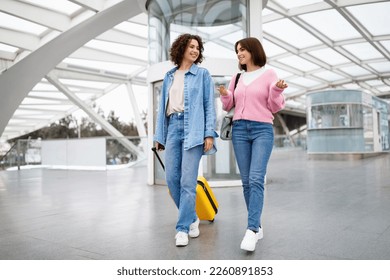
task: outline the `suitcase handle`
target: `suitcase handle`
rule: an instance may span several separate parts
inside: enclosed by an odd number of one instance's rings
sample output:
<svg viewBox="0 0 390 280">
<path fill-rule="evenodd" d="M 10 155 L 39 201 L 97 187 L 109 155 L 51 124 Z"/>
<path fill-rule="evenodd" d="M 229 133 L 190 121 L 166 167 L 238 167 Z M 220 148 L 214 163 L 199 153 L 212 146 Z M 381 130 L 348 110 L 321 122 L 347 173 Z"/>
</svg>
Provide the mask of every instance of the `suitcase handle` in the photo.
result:
<svg viewBox="0 0 390 280">
<path fill-rule="evenodd" d="M 152 147 L 151 150 L 153 151 L 161 165 L 164 171 L 165 171 L 165 167 L 157 151 L 156 147 Z"/>
</svg>

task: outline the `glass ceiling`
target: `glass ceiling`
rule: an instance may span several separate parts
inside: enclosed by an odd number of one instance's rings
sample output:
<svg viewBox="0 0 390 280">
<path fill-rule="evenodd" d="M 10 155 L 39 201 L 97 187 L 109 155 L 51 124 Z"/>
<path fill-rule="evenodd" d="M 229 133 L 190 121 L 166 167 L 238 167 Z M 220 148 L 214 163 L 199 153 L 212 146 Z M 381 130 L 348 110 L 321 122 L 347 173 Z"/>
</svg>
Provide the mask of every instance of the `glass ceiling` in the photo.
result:
<svg viewBox="0 0 390 280">
<path fill-rule="evenodd" d="M 336 0 L 317 1 L 313 0 L 269 0 L 263 12 L 263 42 L 268 58 L 268 64 L 275 69 L 279 76 L 289 82 L 289 88 L 285 91 L 287 99 L 287 108 L 298 109 L 305 113 L 305 95 L 310 92 L 331 88 L 350 89 L 360 89 L 390 101 L 390 1 Z M 132 85 L 141 112 L 147 109 L 147 92 L 146 73 L 148 61 L 148 39 L 147 16 L 144 12 L 119 24 L 112 29 L 100 35 L 63 60 L 55 69 L 60 81 L 88 105 L 95 101 L 107 114 L 110 109 L 125 115 L 120 117 L 124 120 L 134 119 L 128 97 L 122 92 L 127 90 L 122 84 L 128 83 Z M 81 21 L 86 19 L 120 1 L 106 0 L 0 0 L 0 74 L 47 42 Z M 44 78 L 31 91 L 15 112 L 1 136 L 2 140 L 11 139 L 40 128 L 69 114 L 77 114 L 79 108 L 70 101 Z M 202 27 L 198 30 L 200 34 L 206 34 L 205 56 L 234 59 L 232 36 L 237 31 L 232 24 L 230 32 L 223 33 L 217 28 Z M 207 38 L 215 37 L 220 37 L 223 42 L 232 42 L 229 49 L 226 44 L 218 45 L 218 41 L 207 42 Z"/>
</svg>

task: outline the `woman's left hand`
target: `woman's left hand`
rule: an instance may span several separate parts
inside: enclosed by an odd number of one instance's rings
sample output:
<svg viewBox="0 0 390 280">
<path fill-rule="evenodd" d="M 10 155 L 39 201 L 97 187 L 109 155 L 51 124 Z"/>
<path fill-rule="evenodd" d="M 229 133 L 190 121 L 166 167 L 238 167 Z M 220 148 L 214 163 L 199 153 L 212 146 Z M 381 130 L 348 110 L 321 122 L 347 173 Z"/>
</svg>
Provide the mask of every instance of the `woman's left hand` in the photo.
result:
<svg viewBox="0 0 390 280">
<path fill-rule="evenodd" d="M 214 138 L 212 137 L 208 137 L 204 139 L 204 152 L 207 152 L 212 149 L 213 145 Z"/>
<path fill-rule="evenodd" d="M 279 80 L 276 84 L 277 87 L 283 89 L 287 88 L 288 87 L 287 82 L 286 84 L 284 80 Z"/>
</svg>

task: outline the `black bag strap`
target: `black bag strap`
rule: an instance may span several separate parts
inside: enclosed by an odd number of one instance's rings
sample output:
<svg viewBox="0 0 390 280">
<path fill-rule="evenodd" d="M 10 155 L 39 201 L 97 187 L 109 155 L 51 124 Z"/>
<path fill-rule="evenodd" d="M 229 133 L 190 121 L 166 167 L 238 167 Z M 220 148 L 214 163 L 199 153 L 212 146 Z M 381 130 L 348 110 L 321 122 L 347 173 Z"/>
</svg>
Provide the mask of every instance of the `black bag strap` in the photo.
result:
<svg viewBox="0 0 390 280">
<path fill-rule="evenodd" d="M 240 72 L 238 73 L 237 73 L 235 81 L 235 83 L 234 90 L 236 88 L 239 78 L 241 74 Z"/>
<path fill-rule="evenodd" d="M 157 151 L 156 147 L 152 147 L 151 150 L 153 151 L 161 165 L 164 171 L 165 171 L 165 167 Z"/>
<path fill-rule="evenodd" d="M 235 90 L 240 77 L 241 73 L 237 73 L 235 81 L 234 90 Z M 235 106 L 234 92 L 233 90 L 233 103 Z"/>
</svg>

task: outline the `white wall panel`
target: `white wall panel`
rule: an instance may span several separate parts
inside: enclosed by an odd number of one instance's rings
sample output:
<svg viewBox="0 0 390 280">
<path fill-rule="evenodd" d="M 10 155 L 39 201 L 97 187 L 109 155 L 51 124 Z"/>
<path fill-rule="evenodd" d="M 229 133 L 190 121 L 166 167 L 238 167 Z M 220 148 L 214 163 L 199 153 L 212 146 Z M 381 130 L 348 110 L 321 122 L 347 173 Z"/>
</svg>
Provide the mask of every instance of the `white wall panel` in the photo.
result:
<svg viewBox="0 0 390 280">
<path fill-rule="evenodd" d="M 106 167 L 106 138 L 93 138 L 91 139 L 82 139 L 60 140 L 46 140 L 42 141 L 42 165 L 53 166 L 78 167 L 87 167 L 91 168 L 102 167 Z"/>
</svg>

